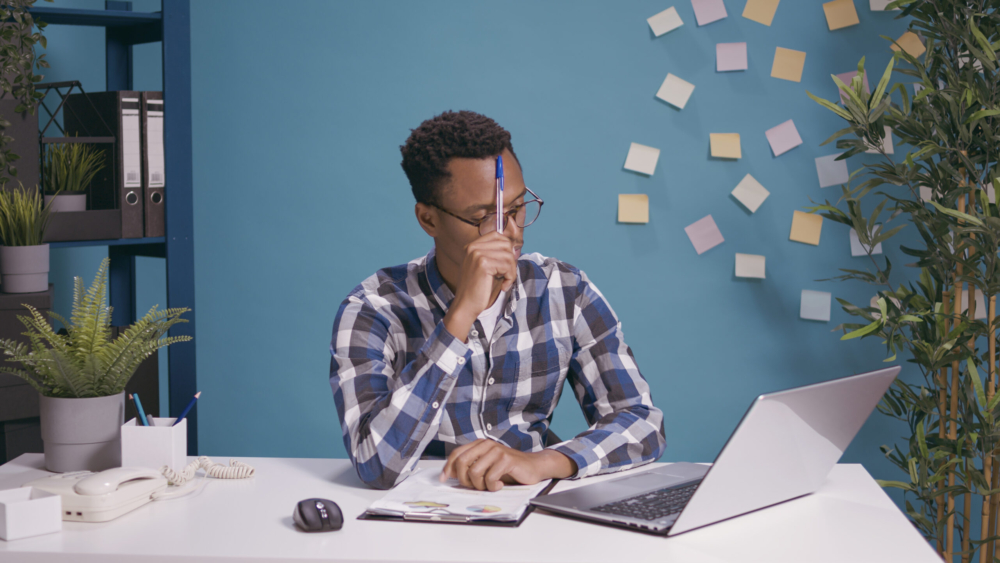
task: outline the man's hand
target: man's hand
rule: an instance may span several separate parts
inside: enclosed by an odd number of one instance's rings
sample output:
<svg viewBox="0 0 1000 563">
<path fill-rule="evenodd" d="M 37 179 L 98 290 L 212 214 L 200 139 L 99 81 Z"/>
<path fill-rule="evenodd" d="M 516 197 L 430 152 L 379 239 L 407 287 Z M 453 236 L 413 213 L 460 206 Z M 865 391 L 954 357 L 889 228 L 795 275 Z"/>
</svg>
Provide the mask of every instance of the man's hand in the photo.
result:
<svg viewBox="0 0 1000 563">
<path fill-rule="evenodd" d="M 449 456 L 439 478 L 443 482 L 452 477 L 457 478 L 463 486 L 480 490 L 496 491 L 501 489 L 505 483 L 531 485 L 550 478 L 564 478 L 574 475 L 577 471 L 576 463 L 566 456 L 553 450 L 545 450 L 538 452 L 524 452 L 510 448 L 493 440 L 481 439 L 458 447 Z"/>
<path fill-rule="evenodd" d="M 501 290 L 508 290 L 515 284 L 517 268 L 517 258 L 514 253 L 514 244 L 509 238 L 497 232 L 493 232 L 477 239 L 465 247 L 466 252 L 455 294 L 455 298 L 444 320 L 445 326 L 451 334 L 464 342 L 476 318 L 488 307 Z"/>
</svg>

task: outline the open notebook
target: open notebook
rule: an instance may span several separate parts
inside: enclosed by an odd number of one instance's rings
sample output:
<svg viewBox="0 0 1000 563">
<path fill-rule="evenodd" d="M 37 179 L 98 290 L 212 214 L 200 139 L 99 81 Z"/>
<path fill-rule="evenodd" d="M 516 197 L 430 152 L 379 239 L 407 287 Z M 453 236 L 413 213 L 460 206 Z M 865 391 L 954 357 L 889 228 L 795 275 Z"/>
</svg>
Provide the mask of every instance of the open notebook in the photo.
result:
<svg viewBox="0 0 1000 563">
<path fill-rule="evenodd" d="M 493 492 L 464 488 L 454 477 L 442 484 L 439 480 L 440 470 L 436 468 L 423 468 L 417 470 L 403 481 L 387 492 L 385 496 L 371 505 L 358 519 L 385 519 L 411 521 L 518 526 L 532 509 L 529 500 L 537 495 L 547 493 L 556 482 L 550 479 L 531 485 L 505 485 L 501 490 Z"/>
</svg>

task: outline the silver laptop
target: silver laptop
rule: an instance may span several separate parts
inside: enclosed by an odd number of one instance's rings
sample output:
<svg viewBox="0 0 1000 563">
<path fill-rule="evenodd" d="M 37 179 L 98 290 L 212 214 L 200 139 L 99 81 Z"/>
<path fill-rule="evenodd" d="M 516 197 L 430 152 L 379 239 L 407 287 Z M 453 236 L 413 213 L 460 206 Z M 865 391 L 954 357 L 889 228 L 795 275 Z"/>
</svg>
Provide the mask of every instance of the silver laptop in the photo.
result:
<svg viewBox="0 0 1000 563">
<path fill-rule="evenodd" d="M 672 536 L 809 494 L 818 489 L 898 374 L 901 367 L 894 367 L 759 396 L 751 405 L 712 465 L 677 463 L 606 481 L 532 499 L 531 504 L 552 512 L 646 532 Z"/>
</svg>

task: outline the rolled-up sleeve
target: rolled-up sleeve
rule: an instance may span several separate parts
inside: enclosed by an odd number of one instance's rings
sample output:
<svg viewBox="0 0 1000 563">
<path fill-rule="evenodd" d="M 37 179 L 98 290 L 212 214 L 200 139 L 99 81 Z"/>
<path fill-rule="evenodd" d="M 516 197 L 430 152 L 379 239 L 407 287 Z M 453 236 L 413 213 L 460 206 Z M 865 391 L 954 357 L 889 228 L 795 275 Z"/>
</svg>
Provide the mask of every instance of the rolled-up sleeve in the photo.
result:
<svg viewBox="0 0 1000 563">
<path fill-rule="evenodd" d="M 427 445 L 437 433 L 446 401 L 454 386 L 458 373 L 471 355 L 470 347 L 453 337 L 440 322 L 411 360 L 398 371 L 392 367 L 398 351 L 394 350 L 390 318 L 371 304 L 363 294 L 352 293 L 342 304 L 335 319 L 330 349 L 331 355 L 330 380 L 343 434 L 344 444 L 361 480 L 375 488 L 388 489 L 406 477 L 413 469 Z"/>
<path fill-rule="evenodd" d="M 653 405 L 648 384 L 639 371 L 630 348 L 625 344 L 620 322 L 604 297 L 583 272 L 579 271 L 573 323 L 573 352 L 567 375 L 589 425 L 589 429 L 571 439 L 548 447 L 564 454 L 576 463 L 578 471 L 570 479 L 633 468 L 659 459 L 666 447 L 662 411 Z"/>
</svg>

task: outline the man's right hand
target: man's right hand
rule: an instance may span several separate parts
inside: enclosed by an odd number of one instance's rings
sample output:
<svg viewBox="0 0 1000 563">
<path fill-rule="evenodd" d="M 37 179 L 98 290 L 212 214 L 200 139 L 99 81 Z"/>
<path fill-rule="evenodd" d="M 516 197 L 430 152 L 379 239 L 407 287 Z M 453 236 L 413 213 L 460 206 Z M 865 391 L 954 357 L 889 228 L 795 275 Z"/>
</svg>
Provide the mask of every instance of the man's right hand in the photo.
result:
<svg viewBox="0 0 1000 563">
<path fill-rule="evenodd" d="M 455 297 L 444 319 L 445 326 L 452 335 L 464 342 L 476 318 L 490 306 L 501 290 L 509 290 L 515 282 L 516 278 L 517 259 L 512 241 L 504 235 L 494 231 L 476 240 L 465 247 L 466 252 Z"/>
</svg>

